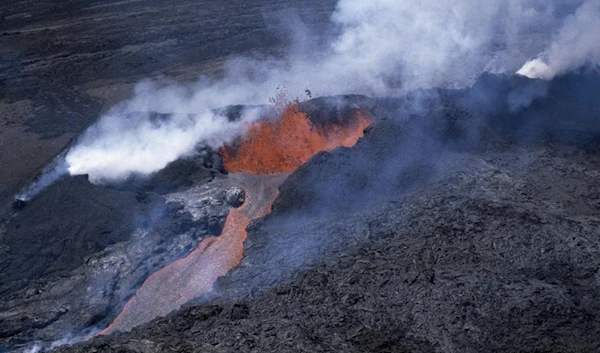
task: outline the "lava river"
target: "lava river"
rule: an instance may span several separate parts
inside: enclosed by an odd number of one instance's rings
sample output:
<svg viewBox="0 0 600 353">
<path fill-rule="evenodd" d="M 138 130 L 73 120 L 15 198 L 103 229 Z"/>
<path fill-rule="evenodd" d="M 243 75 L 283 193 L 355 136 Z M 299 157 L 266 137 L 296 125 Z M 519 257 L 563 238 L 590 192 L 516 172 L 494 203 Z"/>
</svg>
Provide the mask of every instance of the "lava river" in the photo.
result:
<svg viewBox="0 0 600 353">
<path fill-rule="evenodd" d="M 178 260 L 149 276 L 125 306 L 119 316 L 100 334 L 105 334 L 117 331 L 127 331 L 158 316 L 163 316 L 202 294 L 210 292 L 216 279 L 224 275 L 239 263 L 243 254 L 243 244 L 246 238 L 246 228 L 252 220 L 265 216 L 271 211 L 271 205 L 278 193 L 278 187 L 288 175 L 320 151 L 327 151 L 339 146 L 349 147 L 354 145 L 363 134 L 363 130 L 370 122 L 369 116 L 359 111 L 345 118 L 343 124 L 326 124 L 318 128 L 314 126 L 305 114 L 299 111 L 297 104 L 289 104 L 279 120 L 263 120 L 252 125 L 241 142 L 233 147 L 223 147 L 220 152 L 231 183 L 242 187 L 246 193 L 245 201 L 240 208 L 231 210 L 226 219 L 221 236 L 204 239 L 198 247 L 186 257 Z"/>
</svg>

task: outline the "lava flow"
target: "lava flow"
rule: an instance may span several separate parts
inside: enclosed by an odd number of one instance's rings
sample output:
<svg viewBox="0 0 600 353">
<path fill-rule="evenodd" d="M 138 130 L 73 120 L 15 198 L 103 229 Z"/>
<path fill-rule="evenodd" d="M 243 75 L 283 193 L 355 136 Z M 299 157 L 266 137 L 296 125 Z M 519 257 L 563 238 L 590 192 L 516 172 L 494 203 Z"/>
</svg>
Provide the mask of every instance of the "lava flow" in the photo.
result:
<svg viewBox="0 0 600 353">
<path fill-rule="evenodd" d="M 318 129 L 314 126 L 305 114 L 299 111 L 297 104 L 290 104 L 283 112 L 279 121 L 263 121 L 253 124 L 250 128 L 246 138 L 237 147 L 225 147 L 221 151 L 226 169 L 230 172 L 247 172 L 260 174 L 289 173 L 295 170 L 318 152 L 327 151 L 339 146 L 350 147 L 362 136 L 364 128 L 370 124 L 370 118 L 359 110 L 352 116 L 347 118 L 342 124 L 328 124 Z"/>
<path fill-rule="evenodd" d="M 278 121 L 264 120 L 253 124 L 238 146 L 222 148 L 220 152 L 232 183 L 242 187 L 246 193 L 245 203 L 239 209 L 232 209 L 228 215 L 221 236 L 204 239 L 198 247 L 186 257 L 172 263 L 148 277 L 119 315 L 101 334 L 105 334 L 115 331 L 126 331 L 159 316 L 163 316 L 202 294 L 212 291 L 213 285 L 217 278 L 224 275 L 239 263 L 243 254 L 243 244 L 246 238 L 246 228 L 251 221 L 267 215 L 278 192 L 278 187 L 288 174 L 300 166 L 318 152 L 330 150 L 338 146 L 352 147 L 363 134 L 363 129 L 370 124 L 370 118 L 360 111 L 346 118 L 343 124 L 329 124 L 318 128 L 314 126 L 305 114 L 299 111 L 297 104 L 289 104 Z"/>
</svg>

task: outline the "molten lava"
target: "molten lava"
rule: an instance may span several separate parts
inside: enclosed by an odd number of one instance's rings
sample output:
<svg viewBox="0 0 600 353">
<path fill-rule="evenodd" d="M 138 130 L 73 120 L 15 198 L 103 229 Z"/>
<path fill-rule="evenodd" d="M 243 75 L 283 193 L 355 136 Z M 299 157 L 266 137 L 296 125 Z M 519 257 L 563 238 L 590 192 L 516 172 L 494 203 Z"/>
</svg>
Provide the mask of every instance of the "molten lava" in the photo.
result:
<svg viewBox="0 0 600 353">
<path fill-rule="evenodd" d="M 225 147 L 221 151 L 225 167 L 229 172 L 247 172 L 261 174 L 270 174 L 282 172 L 291 172 L 303 164 L 314 155 L 321 151 L 328 151 L 339 146 L 349 147 L 354 145 L 363 133 L 363 129 L 369 125 L 370 119 L 364 114 L 359 112 L 345 121 L 343 125 L 328 124 L 318 130 L 311 122 L 305 113 L 298 111 L 298 104 L 291 104 L 284 111 L 279 121 L 261 121 L 252 125 L 249 130 L 245 139 L 237 147 Z"/>
<path fill-rule="evenodd" d="M 343 124 L 335 125 L 331 124 L 316 128 L 304 113 L 299 111 L 297 104 L 289 104 L 278 121 L 265 120 L 254 124 L 250 127 L 247 134 L 238 146 L 224 148 L 220 151 L 231 181 L 237 185 L 242 186 L 246 192 L 245 203 L 238 209 L 232 209 L 228 215 L 221 236 L 204 239 L 198 247 L 186 257 L 172 263 L 148 277 L 120 314 L 101 334 L 106 334 L 116 330 L 125 331 L 159 316 L 163 316 L 202 294 L 210 292 L 217 278 L 224 275 L 239 263 L 243 254 L 243 244 L 247 236 L 246 228 L 251 221 L 268 214 L 278 192 L 278 187 L 289 174 L 318 152 L 330 150 L 338 146 L 352 147 L 363 134 L 363 130 L 370 122 L 370 117 L 360 112 L 346 118 Z"/>
</svg>

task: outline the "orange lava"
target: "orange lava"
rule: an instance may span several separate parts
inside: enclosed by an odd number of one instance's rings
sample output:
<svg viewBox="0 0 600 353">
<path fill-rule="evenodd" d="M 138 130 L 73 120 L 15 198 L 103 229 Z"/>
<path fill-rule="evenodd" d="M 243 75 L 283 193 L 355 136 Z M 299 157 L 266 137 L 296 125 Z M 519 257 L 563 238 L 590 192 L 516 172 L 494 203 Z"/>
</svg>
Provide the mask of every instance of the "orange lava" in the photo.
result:
<svg viewBox="0 0 600 353">
<path fill-rule="evenodd" d="M 314 155 L 321 151 L 328 151 L 339 146 L 351 147 L 363 134 L 363 129 L 370 124 L 370 120 L 365 114 L 359 113 L 347 120 L 344 125 L 327 125 L 319 129 L 315 128 L 304 112 L 299 112 L 297 104 L 290 104 L 284 111 L 280 119 L 276 121 L 262 121 L 252 124 L 245 138 L 237 147 L 225 147 L 221 151 L 225 167 L 229 172 L 249 172 L 261 174 L 269 174 L 283 172 L 291 172 L 303 164 Z"/>
<path fill-rule="evenodd" d="M 117 330 L 127 331 L 138 325 L 149 321 L 156 317 L 165 315 L 202 294 L 211 292 L 217 278 L 226 274 L 239 263 L 243 254 L 243 245 L 247 235 L 246 228 L 252 220 L 265 216 L 271 211 L 271 206 L 278 193 L 278 187 L 288 174 L 300 166 L 318 152 L 330 150 L 338 146 L 351 147 L 363 134 L 363 129 L 371 123 L 367 115 L 359 112 L 349 118 L 341 125 L 327 125 L 316 129 L 306 115 L 298 110 L 297 104 L 289 104 L 278 121 L 263 121 L 253 124 L 244 138 L 238 146 L 224 148 L 220 150 L 226 169 L 232 173 L 229 177 L 233 183 L 244 188 L 246 195 L 245 203 L 238 209 L 232 209 L 228 215 L 221 236 L 204 239 L 198 247 L 186 257 L 178 260 L 149 276 L 126 305 L 120 314 L 101 334 L 107 334 Z"/>
</svg>

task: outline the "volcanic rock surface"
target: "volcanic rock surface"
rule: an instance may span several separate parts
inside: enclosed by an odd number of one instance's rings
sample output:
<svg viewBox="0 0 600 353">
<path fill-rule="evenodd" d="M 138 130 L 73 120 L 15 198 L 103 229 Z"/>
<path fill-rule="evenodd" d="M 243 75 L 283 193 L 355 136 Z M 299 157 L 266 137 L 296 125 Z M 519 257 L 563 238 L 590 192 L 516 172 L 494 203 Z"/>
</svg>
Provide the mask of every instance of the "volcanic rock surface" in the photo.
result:
<svg viewBox="0 0 600 353">
<path fill-rule="evenodd" d="M 183 309 L 125 333 L 117 333 L 59 349 L 60 352 L 160 352 L 165 350 L 216 352 L 330 352 L 595 352 L 600 346 L 600 230 L 598 180 L 600 169 L 598 115 L 600 111 L 597 101 L 583 101 L 572 91 L 598 92 L 600 77 L 596 72 L 561 77 L 546 85 L 547 93 L 516 109 L 510 102 L 535 82 L 518 78 L 483 75 L 471 89 L 459 91 L 438 90 L 419 92 L 398 99 L 374 100 L 362 97 L 323 98 L 305 103 L 313 108 L 333 102 L 368 106 L 377 120 L 356 146 L 317 155 L 286 179 L 270 215 L 249 225 L 242 264 L 217 281 L 218 291 L 200 298 Z M 332 117 L 341 110 L 334 107 L 329 113 Z"/>
<path fill-rule="evenodd" d="M 216 282 L 216 289 L 166 316 L 132 329 L 57 348 L 62 352 L 491 352 L 596 352 L 600 350 L 600 182 L 600 78 L 597 72 L 583 72 L 555 78 L 551 83 L 518 77 L 483 75 L 469 89 L 416 91 L 403 96 L 377 99 L 356 95 L 317 98 L 299 104 L 316 126 L 340 121 L 360 110 L 368 111 L 375 121 L 357 145 L 316 155 L 284 180 L 270 215 L 250 223 L 241 264 Z M 131 95 L 132 86 L 141 79 L 194 80 L 199 72 L 218 74 L 228 55 L 235 53 L 277 54 L 282 44 L 274 34 L 287 26 L 270 17 L 292 5 L 310 16 L 303 19 L 311 29 L 321 33 L 336 1 L 176 1 L 75 1 L 51 2 L 6 0 L 0 9 L 0 326 L 0 352 L 43 349 L 88 338 L 109 325 L 149 275 L 192 252 L 205 238 L 220 235 L 229 210 L 244 204 L 243 186 L 227 175 L 220 157 L 212 150 L 200 150 L 191 158 L 175 162 L 148 178 L 133 178 L 124 184 L 100 186 L 90 184 L 85 176 L 64 178 L 27 203 L 13 203 L 13 196 L 107 108 Z"/>
</svg>

